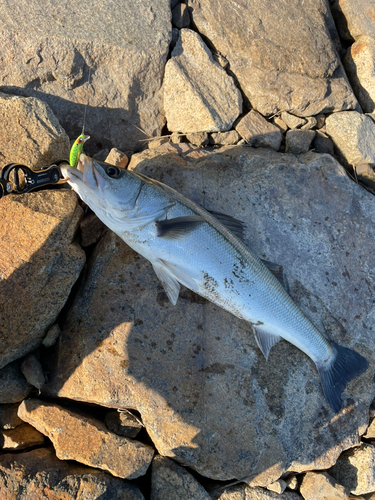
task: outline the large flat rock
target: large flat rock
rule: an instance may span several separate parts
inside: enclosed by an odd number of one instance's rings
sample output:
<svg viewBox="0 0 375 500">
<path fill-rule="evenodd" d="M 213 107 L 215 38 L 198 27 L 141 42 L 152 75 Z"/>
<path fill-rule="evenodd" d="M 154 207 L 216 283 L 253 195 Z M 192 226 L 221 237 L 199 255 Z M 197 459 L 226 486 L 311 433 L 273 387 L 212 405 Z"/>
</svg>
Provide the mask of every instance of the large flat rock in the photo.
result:
<svg viewBox="0 0 375 500">
<path fill-rule="evenodd" d="M 10 195 L 1 199 L 0 212 L 0 368 L 31 351 L 40 345 L 49 327 L 54 324 L 85 262 L 85 255 L 82 249 L 73 242 L 83 212 L 78 203 L 76 195 L 71 191 L 63 189 L 44 191 L 22 195 Z"/>
<path fill-rule="evenodd" d="M 89 10 L 84 8 L 79 0 L 64 0 L 57 3 L 53 0 L 47 0 L 42 5 L 36 0 L 23 3 L 6 0 L 0 5 L 0 63 L 3 70 L 0 76 L 0 86 L 8 92 L 37 97 L 47 102 L 70 137 L 75 138 L 80 133 L 83 123 L 84 107 L 87 103 L 86 130 L 92 137 L 86 146 L 88 151 L 95 151 L 111 144 L 123 150 L 140 148 L 139 140 L 146 137 L 136 127 L 143 129 L 148 135 L 159 135 L 165 122 L 162 111 L 162 99 L 161 84 L 171 36 L 171 27 L 169 2 L 165 0 L 151 4 L 146 0 L 138 1 L 135 9 L 133 0 L 92 0 Z"/>
<path fill-rule="evenodd" d="M 321 112 L 355 108 L 356 102 L 332 43 L 331 34 L 335 29 L 326 0 L 309 0 L 304 2 L 302 10 L 298 2 L 275 2 L 271 0 L 246 0 L 234 3 L 228 0 L 215 0 L 208 2 L 201 2 L 197 0 L 187 0 L 193 22 L 201 34 L 208 39 L 216 51 L 224 55 L 229 62 L 231 71 L 238 80 L 242 91 L 255 109 L 264 115 L 272 115 L 278 112 L 291 110 L 295 114 L 301 116 L 311 116 Z"/>
<path fill-rule="evenodd" d="M 61 333 L 55 358 L 51 364 L 51 382 L 44 390 L 46 394 L 115 407 L 136 408 L 141 414 L 142 420 L 159 453 L 191 467 L 203 475 L 218 479 L 247 478 L 252 485 L 267 485 L 279 478 L 286 470 L 301 471 L 326 468 L 332 465 L 343 450 L 357 444 L 367 425 L 368 407 L 374 395 L 371 369 L 349 384 L 343 395 L 343 408 L 336 416 L 324 398 L 315 366 L 310 359 L 289 343 L 282 341 L 273 348 L 267 363 L 260 352 L 249 325 L 183 288 L 175 308 L 169 302 L 149 263 L 130 249 L 109 230 L 93 254 L 86 281 L 81 287 Z M 236 147 L 221 149 L 219 153 L 185 161 L 174 154 L 152 150 L 136 156 L 129 167 L 170 185 L 208 209 L 222 212 L 246 221 L 246 243 L 260 257 L 283 265 L 292 296 L 306 314 L 333 342 L 356 349 L 371 362 L 373 358 L 374 298 L 374 229 L 375 213 L 372 195 L 350 180 L 341 166 L 331 156 L 312 153 L 297 157 L 259 148 Z"/>
</svg>

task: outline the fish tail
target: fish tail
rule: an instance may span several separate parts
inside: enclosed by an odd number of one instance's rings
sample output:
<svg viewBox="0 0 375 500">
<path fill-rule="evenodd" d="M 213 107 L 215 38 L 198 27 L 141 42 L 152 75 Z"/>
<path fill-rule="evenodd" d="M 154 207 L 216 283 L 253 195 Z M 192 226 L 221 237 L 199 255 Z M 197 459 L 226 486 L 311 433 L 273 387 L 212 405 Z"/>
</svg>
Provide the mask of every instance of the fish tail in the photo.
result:
<svg viewBox="0 0 375 500">
<path fill-rule="evenodd" d="M 341 395 L 348 382 L 366 371 L 369 365 L 366 359 L 356 352 L 352 350 L 335 344 L 331 344 L 333 351 L 329 360 L 324 363 L 317 362 L 316 365 L 319 373 L 324 394 L 328 402 L 335 412 L 339 411 L 341 407 Z"/>
</svg>

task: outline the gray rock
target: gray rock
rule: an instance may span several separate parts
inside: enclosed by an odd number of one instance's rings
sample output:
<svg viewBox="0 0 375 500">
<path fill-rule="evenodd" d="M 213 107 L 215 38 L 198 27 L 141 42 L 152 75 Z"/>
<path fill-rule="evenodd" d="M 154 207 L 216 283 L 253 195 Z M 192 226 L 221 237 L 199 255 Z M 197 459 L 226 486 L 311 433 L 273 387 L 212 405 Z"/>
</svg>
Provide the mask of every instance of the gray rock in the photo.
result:
<svg viewBox="0 0 375 500">
<path fill-rule="evenodd" d="M 0 404 L 16 403 L 21 401 L 29 395 L 32 389 L 32 387 L 26 380 L 20 370 L 18 362 L 15 361 L 0 369 Z"/>
<path fill-rule="evenodd" d="M 354 91 L 363 111 L 371 114 L 375 109 L 375 39 L 367 36 L 362 36 L 347 50 L 344 60 L 344 65 Z"/>
<path fill-rule="evenodd" d="M 180 29 L 183 28 L 188 28 L 190 23 L 190 16 L 188 10 L 187 5 L 183 3 L 180 3 L 175 6 L 172 10 L 172 21 L 173 25 Z"/>
<path fill-rule="evenodd" d="M 230 130 L 232 131 L 214 133 L 210 134 L 210 144 L 215 145 L 232 145 L 237 144 L 240 139 L 240 137 L 237 131 L 235 130 Z"/>
<path fill-rule="evenodd" d="M 46 335 L 43 340 L 42 343 L 45 347 L 52 347 L 56 342 L 61 332 L 61 330 L 58 324 L 56 323 L 48 330 Z"/>
<path fill-rule="evenodd" d="M 323 133 L 318 130 L 316 133 L 312 143 L 312 149 L 314 149 L 317 153 L 334 155 L 334 144 L 332 140 L 327 136 Z"/>
<path fill-rule="evenodd" d="M 317 122 L 316 127 L 317 129 L 321 129 L 325 124 L 325 114 L 321 113 L 319 113 L 316 117 Z"/>
<path fill-rule="evenodd" d="M 277 151 L 281 145 L 282 135 L 279 128 L 266 120 L 261 114 L 254 110 L 252 110 L 242 118 L 237 124 L 235 128 L 240 135 L 250 146 L 257 147 L 266 147 L 271 148 Z"/>
<path fill-rule="evenodd" d="M 205 132 L 196 132 L 194 133 L 186 134 L 186 139 L 195 146 L 199 147 L 203 147 L 208 145 L 210 141 L 209 142 L 209 137 L 207 133 Z"/>
<path fill-rule="evenodd" d="M 296 129 L 300 128 L 305 124 L 307 123 L 305 119 L 294 115 L 285 111 L 281 113 L 281 118 L 286 125 L 291 129 Z"/>
<path fill-rule="evenodd" d="M 357 102 L 349 84 L 331 40 L 335 30 L 327 0 L 307 0 L 302 10 L 298 2 L 276 3 L 272 0 L 244 0 L 234 8 L 229 0 L 212 0 L 208 3 L 197 0 L 188 0 L 192 21 L 202 35 L 208 38 L 217 51 L 225 55 L 229 62 L 231 70 L 239 82 L 242 91 L 253 108 L 265 116 L 271 116 L 280 111 L 289 111 L 298 116 L 312 116 L 324 111 L 328 112 L 356 108 Z"/>
<path fill-rule="evenodd" d="M 211 499 L 214 500 L 301 500 L 301 496 L 294 492 L 285 492 L 281 494 L 260 488 L 253 488 L 248 486 L 242 485 L 236 485 L 225 489 L 218 492 L 211 493 Z"/>
<path fill-rule="evenodd" d="M 28 383 L 40 390 L 45 383 L 45 379 L 41 363 L 34 354 L 28 354 L 22 361 L 20 367 L 22 372 L 26 379 Z"/>
<path fill-rule="evenodd" d="M 111 411 L 106 414 L 105 419 L 105 423 L 109 430 L 119 435 L 130 438 L 135 438 L 143 427 L 140 421 L 133 416 L 130 412 L 120 411 Z"/>
<path fill-rule="evenodd" d="M 375 128 L 375 123 L 369 116 L 353 111 L 330 114 L 326 119 L 326 133 L 332 139 L 343 162 L 350 165 L 358 165 L 362 163 L 375 163 L 375 144 L 374 140 Z"/>
<path fill-rule="evenodd" d="M 80 243 L 82 247 L 87 247 L 96 243 L 97 243 L 103 234 L 105 232 L 106 228 L 102 222 L 98 218 L 94 213 L 89 213 L 82 221 L 80 224 L 81 235 L 81 239 Z"/>
<path fill-rule="evenodd" d="M 375 4 L 374 0 L 334 0 L 333 10 L 336 22 L 340 35 L 343 39 L 351 41 L 356 40 L 363 35 L 371 36 L 375 39 L 375 25 L 373 21 L 373 11 Z"/>
<path fill-rule="evenodd" d="M 331 476 L 335 478 L 338 482 L 344 486 L 354 495 L 360 495 L 370 493 L 375 491 L 375 447 L 366 443 L 362 443 L 360 446 L 346 452 L 341 456 L 329 472 Z"/>
<path fill-rule="evenodd" d="M 6 430 L 13 429 L 22 423 L 22 420 L 17 416 L 18 404 L 17 403 L 13 404 L 0 404 L 0 429 L 4 429 Z"/>
<path fill-rule="evenodd" d="M 348 500 L 349 496 L 349 490 L 334 480 L 335 479 L 325 472 L 308 472 L 303 478 L 300 487 L 300 492 L 305 500 Z"/>
<path fill-rule="evenodd" d="M 152 468 L 151 489 L 150 500 L 174 500 L 178 499 L 189 500 L 210 500 L 210 496 L 200 483 L 185 469 L 177 464 L 172 460 L 159 455 L 155 457 L 152 463 Z"/>
<path fill-rule="evenodd" d="M 288 130 L 286 134 L 285 143 L 285 152 L 292 154 L 297 154 L 306 153 L 310 148 L 312 142 L 315 136 L 315 131 L 311 130 Z"/>
<path fill-rule="evenodd" d="M 374 396 L 373 368 L 350 383 L 343 394 L 343 410 L 336 416 L 324 398 L 314 363 L 285 340 L 273 347 L 268 362 L 263 359 L 248 324 L 184 289 L 176 306 L 170 304 L 149 263 L 133 252 L 109 231 L 93 252 L 86 280 L 78 291 L 59 340 L 58 354 L 49 385 L 44 387 L 43 394 L 100 404 L 109 407 L 128 407 L 137 409 L 147 430 L 159 453 L 214 479 L 252 478 L 250 484 L 268 486 L 289 470 L 295 473 L 331 467 L 342 451 L 356 445 L 368 425 L 368 408 Z M 375 264 L 373 233 L 375 217 L 373 196 L 350 180 L 341 166 L 331 157 L 310 152 L 298 157 L 250 147 L 224 147 L 209 155 L 185 161 L 177 153 L 148 150 L 137 156 L 137 171 L 164 182 L 204 207 L 237 217 L 246 222 L 245 241 L 258 257 L 283 265 L 292 297 L 303 311 L 331 341 L 354 348 L 369 360 L 373 360 L 374 290 L 372 275 Z"/>
<path fill-rule="evenodd" d="M 2 500 L 12 500 L 16 498 L 43 499 L 47 497 L 51 499 L 77 500 L 79 498 L 90 500 L 144 500 L 144 497 L 137 486 L 127 481 L 112 476 L 96 469 L 72 462 L 68 462 L 57 458 L 52 448 L 41 448 L 26 453 L 18 454 L 6 454 L 0 455 L 0 489 L 2 496 Z"/>
<path fill-rule="evenodd" d="M 197 33 L 183 28 L 180 32 L 180 38 L 173 51 L 171 59 L 166 64 L 164 80 L 164 107 L 167 119 L 168 129 L 174 132 L 212 132 L 229 130 L 236 119 L 242 111 L 242 97 L 232 78 L 214 60 L 210 51 Z"/>
<path fill-rule="evenodd" d="M 0 84 L 4 91 L 40 98 L 49 105 L 70 137 L 75 138 L 80 134 L 83 124 L 84 108 L 87 104 L 86 130 L 92 138 L 85 144 L 85 149 L 92 154 L 103 147 L 115 146 L 124 151 L 140 149 L 139 139 L 144 135 L 134 125 L 142 129 L 149 135 L 159 135 L 166 120 L 162 112 L 162 97 L 161 84 L 171 36 L 170 7 L 167 1 L 151 4 L 146 0 L 139 1 L 135 9 L 133 0 L 112 0 L 108 5 L 99 0 L 92 0 L 89 10 L 83 9 L 79 0 L 46 1 L 41 9 L 38 0 L 32 0 L 24 4 L 2 4 L 0 11 L 0 62 L 7 70 L 0 73 Z"/>
</svg>

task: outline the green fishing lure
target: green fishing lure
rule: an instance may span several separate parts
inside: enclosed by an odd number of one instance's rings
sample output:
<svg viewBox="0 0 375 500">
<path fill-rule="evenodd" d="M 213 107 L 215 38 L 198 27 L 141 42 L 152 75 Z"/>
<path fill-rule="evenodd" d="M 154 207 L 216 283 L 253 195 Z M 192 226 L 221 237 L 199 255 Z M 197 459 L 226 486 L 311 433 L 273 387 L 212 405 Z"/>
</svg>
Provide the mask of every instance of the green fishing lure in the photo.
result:
<svg viewBox="0 0 375 500">
<path fill-rule="evenodd" d="M 69 162 L 70 166 L 76 168 L 77 166 L 80 155 L 82 152 L 84 143 L 91 137 L 88 135 L 84 135 L 84 131 L 82 128 L 82 132 L 80 135 L 75 141 L 72 146 L 70 151 Z"/>
</svg>

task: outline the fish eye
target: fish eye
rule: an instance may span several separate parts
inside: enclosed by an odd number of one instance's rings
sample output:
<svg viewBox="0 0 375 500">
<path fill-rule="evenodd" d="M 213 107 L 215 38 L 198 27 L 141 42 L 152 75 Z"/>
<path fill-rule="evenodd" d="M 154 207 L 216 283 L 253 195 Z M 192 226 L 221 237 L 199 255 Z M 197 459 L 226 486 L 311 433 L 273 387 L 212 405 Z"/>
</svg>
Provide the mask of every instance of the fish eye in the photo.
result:
<svg viewBox="0 0 375 500">
<path fill-rule="evenodd" d="M 106 172 L 109 177 L 114 178 L 118 177 L 120 175 L 121 171 L 118 167 L 113 166 L 109 166 L 106 168 Z"/>
</svg>

